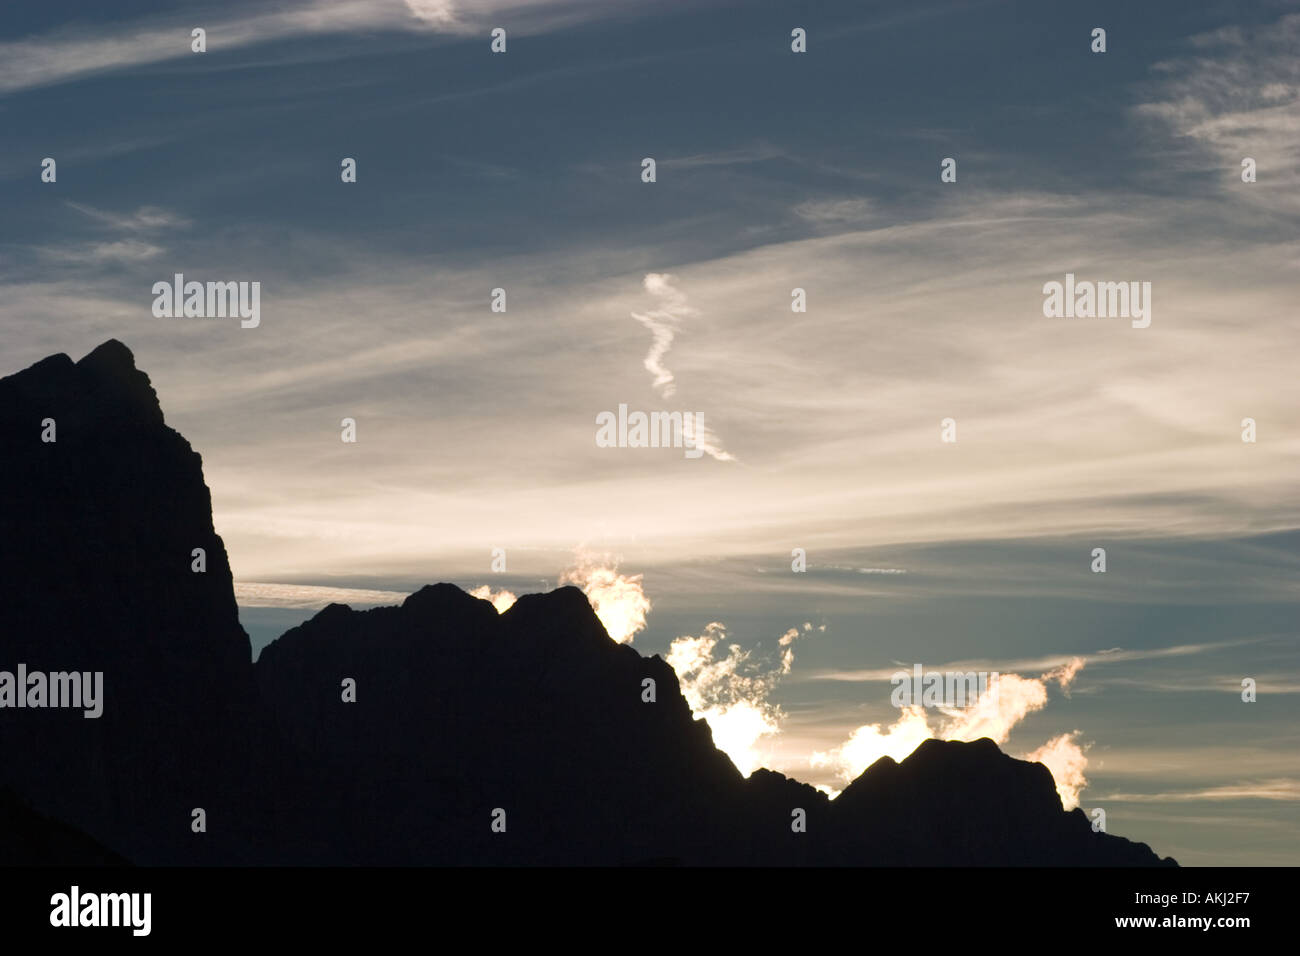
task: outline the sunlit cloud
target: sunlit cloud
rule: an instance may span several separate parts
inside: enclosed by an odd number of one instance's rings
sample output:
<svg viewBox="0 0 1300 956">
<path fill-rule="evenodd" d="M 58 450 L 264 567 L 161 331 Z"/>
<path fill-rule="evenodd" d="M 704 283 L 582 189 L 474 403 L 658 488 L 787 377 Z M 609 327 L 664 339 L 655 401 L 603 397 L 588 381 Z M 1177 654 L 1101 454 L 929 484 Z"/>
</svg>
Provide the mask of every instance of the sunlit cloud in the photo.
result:
<svg viewBox="0 0 1300 956">
<path fill-rule="evenodd" d="M 810 765 L 834 770 L 843 782 L 851 782 L 876 761 L 886 756 L 900 762 L 926 739 L 969 741 L 986 738 L 1003 745 L 1012 731 L 1028 714 L 1044 709 L 1048 701 L 1047 685 L 1054 682 L 1065 692 L 1084 665 L 1084 659 L 1077 657 L 1032 679 L 1009 673 L 990 675 L 987 691 L 979 696 L 974 704 L 963 709 L 938 708 L 939 717 L 933 725 L 927 711 L 919 706 L 904 707 L 892 725 L 872 724 L 857 727 L 841 746 L 811 754 Z M 1079 731 L 1054 738 L 1024 759 L 1040 760 L 1050 769 L 1066 809 L 1077 805 L 1079 790 L 1087 783 L 1083 773 L 1088 761 L 1076 740 Z"/>
<path fill-rule="evenodd" d="M 848 784 L 878 760 L 887 756 L 900 763 L 923 742 L 935 736 L 924 709 L 918 705 L 902 708 L 899 718 L 887 727 L 877 724 L 862 725 L 853 730 L 844 744 L 829 751 L 813 752 L 809 762 L 814 768 L 821 767 L 834 769 L 841 780 Z"/>
<path fill-rule="evenodd" d="M 1051 772 L 1064 809 L 1069 810 L 1079 806 L 1079 794 L 1088 785 L 1084 771 L 1087 767 L 1086 748 L 1077 742 L 1081 732 L 1075 731 L 1055 737 L 1035 750 L 1022 755 L 1020 759 L 1044 764 Z"/>
<path fill-rule="evenodd" d="M 980 695 L 974 705 L 958 711 L 939 711 L 947 717 L 936 733 L 941 739 L 971 741 L 987 737 L 998 743 L 1004 742 L 1012 729 L 1028 714 L 1045 708 L 1048 699 L 1046 681 L 1042 679 L 1027 679 L 1014 674 L 1002 674 L 989 680 L 988 692 Z"/>
<path fill-rule="evenodd" d="M 492 603 L 498 614 L 504 613 L 516 602 L 517 596 L 509 590 L 503 589 L 494 592 L 491 586 L 485 584 L 468 591 L 470 595 Z"/>
<path fill-rule="evenodd" d="M 765 751 L 758 746 L 761 740 L 769 742 L 780 733 L 784 711 L 770 699 L 775 687 L 794 665 L 794 641 L 813 630 L 810 621 L 802 629 L 790 628 L 778 639 L 779 663 L 754 657 L 753 652 L 727 640 L 725 624 L 711 621 L 700 636 L 682 636 L 673 641 L 666 659 L 677 675 L 684 696 L 696 717 L 707 720 L 716 747 L 726 753 L 740 772 L 747 776 L 765 763 Z"/>
<path fill-rule="evenodd" d="M 1042 675 L 1044 680 L 1055 681 L 1060 689 L 1068 695 L 1070 685 L 1079 672 L 1086 665 L 1083 657 L 1074 657 L 1068 662 L 1050 670 Z"/>
<path fill-rule="evenodd" d="M 642 587 L 642 574 L 625 575 L 618 572 L 616 564 L 601 562 L 591 555 L 582 552 L 575 567 L 565 571 L 558 580 L 561 585 L 575 585 L 583 591 L 608 634 L 616 643 L 631 643 L 635 635 L 645 627 L 647 613 L 651 608 L 651 602 Z"/>
</svg>

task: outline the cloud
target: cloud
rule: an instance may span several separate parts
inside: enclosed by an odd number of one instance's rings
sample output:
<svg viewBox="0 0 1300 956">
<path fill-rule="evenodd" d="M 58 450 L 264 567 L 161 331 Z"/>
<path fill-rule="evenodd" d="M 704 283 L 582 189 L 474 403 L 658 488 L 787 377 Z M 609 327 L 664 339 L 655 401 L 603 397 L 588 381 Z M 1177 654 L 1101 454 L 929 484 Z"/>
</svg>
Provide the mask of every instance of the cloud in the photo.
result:
<svg viewBox="0 0 1300 956">
<path fill-rule="evenodd" d="M 450 26 L 457 21 L 456 11 L 450 0 L 405 0 L 406 5 L 412 14 L 418 19 L 437 26 Z"/>
<path fill-rule="evenodd" d="M 1020 759 L 1044 764 L 1051 772 L 1064 809 L 1070 810 L 1078 806 L 1080 793 L 1087 785 L 1087 780 L 1084 772 L 1087 766 L 1087 759 L 1082 746 L 1078 742 L 1079 730 L 1055 737 L 1035 750 L 1022 755 Z"/>
<path fill-rule="evenodd" d="M 562 585 L 571 584 L 579 587 L 588 598 L 594 611 L 611 638 L 618 643 L 632 643 L 635 634 L 645 628 L 646 616 L 652 605 L 642 586 L 642 575 L 625 575 L 618 572 L 617 565 L 599 562 L 592 556 L 584 553 L 580 555 L 577 565 L 563 573 L 558 581 Z"/>
<path fill-rule="evenodd" d="M 1219 184 L 1238 201 L 1296 214 L 1300 212 L 1300 62 L 1294 54 L 1300 39 L 1300 14 L 1291 13 L 1271 23 L 1217 30 L 1190 39 L 1196 53 L 1156 64 L 1154 70 L 1159 78 L 1153 98 L 1134 107 L 1135 116 L 1161 124 L 1185 154 L 1190 153 L 1189 165 L 1219 169 Z M 1247 156 L 1258 161 L 1257 182 L 1242 184 L 1240 163 Z"/>
<path fill-rule="evenodd" d="M 1042 675 L 1043 679 L 1055 681 L 1063 692 L 1068 693 L 1070 685 L 1079 672 L 1085 665 L 1085 659 L 1077 656 L 1064 664 L 1050 670 Z"/>
<path fill-rule="evenodd" d="M 400 27 L 404 21 L 418 22 L 397 3 L 382 3 L 371 0 L 332 0 L 328 3 L 312 2 L 287 6 L 270 13 L 258 12 L 252 7 L 235 5 L 236 14 L 193 11 L 182 21 L 176 18 L 133 21 L 117 28 L 105 26 L 92 30 L 64 29 L 15 41 L 0 42 L 0 93 L 58 83 L 108 71 L 136 68 L 191 55 L 191 30 L 201 25 L 207 32 L 208 51 L 228 50 L 307 33 L 345 32 L 364 27 Z"/>
<path fill-rule="evenodd" d="M 429 268 L 397 256 L 387 261 L 339 236 L 324 274 L 275 275 L 277 320 L 260 328 L 258 340 L 211 337 L 200 368 L 177 363 L 188 354 L 171 325 L 142 323 L 139 291 L 83 282 L 7 283 L 0 298 L 0 328 L 22 329 L 56 315 L 79 315 L 77 322 L 49 322 L 45 340 L 1 332 L 0 351 L 30 362 L 53 350 L 84 351 L 100 331 L 123 336 L 149 368 L 171 414 L 186 414 L 189 435 L 225 484 L 214 486 L 233 547 L 243 551 L 250 576 L 275 575 L 288 559 L 304 575 L 356 568 L 387 537 L 386 556 L 408 577 L 440 550 L 466 546 L 488 534 L 527 535 L 528 544 L 558 548 L 599 535 L 622 549 L 644 534 L 644 513 L 656 514 L 656 546 L 665 556 L 749 554 L 815 536 L 823 548 L 1077 534 L 1104 526 L 1113 537 L 1158 534 L 1217 536 L 1278 529 L 1293 520 L 1296 381 L 1283 358 L 1300 346 L 1277 252 L 1255 245 L 1235 260 L 1226 246 L 1184 250 L 1146 225 L 1165 219 L 1165 203 L 1137 197 L 1131 205 L 1138 223 L 1117 220 L 1103 197 L 1097 209 L 1043 209 L 986 197 L 947 219 L 782 243 L 672 269 L 672 282 L 709 321 L 691 323 L 664 358 L 690 408 L 726 410 L 726 442 L 704 435 L 713 455 L 731 455 L 728 442 L 744 440 L 746 473 L 721 482 L 695 469 L 646 468 L 639 456 L 596 456 L 585 408 L 602 408 L 646 354 L 643 339 L 614 317 L 645 311 L 644 269 L 627 272 L 629 250 L 543 250 L 511 267 L 538 318 L 503 335 L 472 307 L 449 300 L 436 327 L 423 322 L 430 290 L 498 285 L 486 268 Z M 1182 258 L 1161 273 L 1182 317 L 1178 330 L 1126 343 L 1119 328 L 1052 325 L 1041 318 L 1041 280 L 1119 227 L 1106 247 L 1126 256 Z M 327 451 L 283 415 L 252 415 L 253 410 L 363 402 L 418 446 L 454 440 L 463 453 L 438 462 L 439 491 L 429 491 L 425 469 L 397 456 L 386 463 L 382 482 L 370 481 L 360 458 L 320 465 Z M 953 405 L 980 409 L 959 421 L 959 443 L 943 447 L 937 440 L 939 414 Z M 812 318 L 789 313 L 784 298 L 794 284 L 820 289 Z M 301 549 L 304 531 L 343 523 L 359 532 Z M 1243 446 L 1236 430 L 1245 408 L 1267 428 L 1259 445 Z M 578 375 L 573 352 L 552 348 L 556 332 L 591 345 Z M 1145 601 L 1149 588 L 1112 576 L 1112 592 Z M 1096 580 L 1056 573 L 1049 579 L 1082 595 Z M 945 259 L 942 276 L 912 260 L 924 248 Z M 285 461 L 246 454 L 254 443 L 283 448 Z M 307 260 L 321 244 L 286 225 Z M 500 381 L 514 381 L 545 400 L 521 402 Z M 890 332 L 868 345 L 861 330 L 868 321 Z M 290 346 L 300 358 L 291 369 L 274 357 Z M 439 406 L 438 417 L 409 415 L 418 404 Z M 435 545 L 420 527 L 436 520 L 442 532 Z M 1174 578 L 1162 585 L 1170 599 L 1186 594 Z M 367 509 L 352 509 L 358 487 L 367 488 Z M 227 424 L 233 411 L 246 422 L 238 432 Z M 1063 428 L 1086 412 L 1087 428 Z M 579 262 L 592 270 L 571 286 Z M 196 244 L 193 257 L 221 254 Z M 452 382 L 461 400 L 444 401 Z"/>
<path fill-rule="evenodd" d="M 1134 802 L 1229 801 L 1247 799 L 1255 799 L 1277 801 L 1300 801 L 1300 780 L 1280 778 L 1205 788 L 1195 790 L 1152 793 L 1113 793 L 1097 798 L 1097 801 Z"/>
<path fill-rule="evenodd" d="M 814 752 L 809 759 L 812 767 L 827 767 L 835 770 L 840 779 L 847 783 L 857 778 L 864 770 L 886 755 L 896 761 L 902 761 L 924 741 L 935 736 L 924 709 L 918 705 L 902 708 L 899 718 L 892 724 L 882 729 L 880 724 L 861 725 L 852 731 L 845 743 L 829 751 Z"/>
<path fill-rule="evenodd" d="M 978 697 L 974 705 L 959 711 L 940 710 L 947 718 L 936 734 L 942 739 L 971 741 L 987 737 L 998 743 L 1006 742 L 1012 728 L 1022 721 L 1027 714 L 1043 709 L 1047 702 L 1046 680 L 1040 679 L 1027 679 L 1015 674 L 1000 674 L 995 678 L 990 678 L 988 691 Z"/>
<path fill-rule="evenodd" d="M 810 765 L 833 769 L 842 781 L 849 783 L 884 755 L 900 762 L 926 739 L 972 741 L 986 737 L 1003 745 L 1014 728 L 1030 713 L 1042 710 L 1048 702 L 1047 684 L 1054 681 L 1065 691 L 1085 664 L 1078 656 L 1036 678 L 1026 678 L 1006 672 L 990 678 L 988 688 L 972 706 L 962 709 L 939 708 L 940 718 L 934 726 L 923 706 L 903 707 L 899 717 L 890 725 L 873 724 L 858 726 L 840 747 L 812 753 Z M 1041 760 L 1051 771 L 1066 809 L 1078 805 L 1078 791 L 1087 783 L 1083 773 L 1088 761 L 1076 740 L 1078 731 L 1051 739 L 1026 759 Z"/>
<path fill-rule="evenodd" d="M 673 278 L 670 274 L 648 273 L 643 280 L 644 289 L 662 302 L 661 308 L 645 313 L 633 312 L 631 317 L 650 330 L 653 342 L 642 364 L 654 377 L 651 385 L 658 390 L 663 397 L 671 397 L 676 391 L 673 374 L 663 363 L 663 358 L 671 347 L 682 320 L 699 313 L 686 304 L 685 296 L 672 285 Z"/>
<path fill-rule="evenodd" d="M 242 607 L 319 609 L 334 603 L 356 606 L 363 605 L 400 605 L 408 595 L 404 592 L 381 590 L 359 589 L 265 582 L 235 581 L 234 592 L 237 604 Z"/>
<path fill-rule="evenodd" d="M 34 250 L 41 259 L 64 266 L 97 266 L 101 265 L 143 263 L 156 258 L 167 251 L 164 247 L 137 237 L 142 233 L 153 233 L 163 230 L 188 226 L 189 220 L 160 207 L 142 206 L 128 214 L 115 213 L 77 202 L 65 201 L 66 205 L 90 219 L 103 231 L 126 234 L 122 237 L 109 241 L 71 242 L 54 246 L 38 247 Z"/>
<path fill-rule="evenodd" d="M 485 584 L 466 592 L 472 596 L 491 602 L 498 614 L 502 614 L 512 606 L 517 599 L 516 595 L 505 588 L 494 592 L 490 586 Z"/>
<path fill-rule="evenodd" d="M 1235 647 L 1257 643 L 1266 639 L 1261 637 L 1246 637 L 1232 640 L 1143 649 L 1128 650 L 1113 648 L 1098 651 L 1091 659 L 1093 666 L 1205 654 Z M 994 661 L 987 659 L 951 662 L 945 667 L 959 671 L 982 670 L 1005 673 L 1051 667 L 1042 679 L 1056 681 L 1062 690 L 1067 690 L 1074 677 L 1084 665 L 1084 658 L 1074 657 L 1064 664 L 1053 666 L 1055 658 L 1040 658 Z M 855 670 L 827 670 L 810 673 L 805 679 L 853 682 L 874 681 L 888 681 L 898 668 L 878 668 Z"/>
<path fill-rule="evenodd" d="M 890 568 L 860 567 L 831 564 L 819 565 L 815 570 L 849 571 L 866 575 L 901 575 L 907 573 L 906 569 Z"/>
<path fill-rule="evenodd" d="M 1216 677 L 1205 675 L 1191 675 L 1180 680 L 1153 678 L 1112 678 L 1094 682 L 1108 686 L 1139 688 L 1145 691 L 1168 693 L 1229 694 L 1237 695 L 1242 692 L 1241 677 L 1234 675 Z M 1300 676 L 1293 673 L 1288 675 L 1262 674 L 1257 677 L 1257 686 L 1260 692 L 1270 694 L 1300 694 Z"/>
<path fill-rule="evenodd" d="M 816 224 L 832 224 L 837 225 L 851 223 L 860 224 L 869 219 L 873 211 L 873 204 L 867 198 L 847 198 L 831 200 L 811 200 L 797 204 L 793 211 L 800 218 Z"/>
<path fill-rule="evenodd" d="M 726 753 L 740 772 L 747 776 L 764 763 L 764 755 L 758 748 L 759 741 L 779 735 L 785 712 L 769 699 L 775 687 L 792 668 L 794 659 L 793 642 L 813 629 L 811 623 L 805 623 L 802 633 L 798 628 L 790 628 L 778 639 L 779 663 L 754 658 L 753 653 L 734 643 L 727 643 L 725 624 L 711 621 L 700 636 L 682 636 L 673 641 L 666 659 L 677 675 L 682 692 L 696 718 L 703 718 L 708 722 L 715 746 Z"/>
<path fill-rule="evenodd" d="M 256 262 L 277 311 L 252 341 L 203 326 L 203 362 L 176 323 L 149 323 L 147 294 L 44 266 L 0 291 L 0 349 L 17 367 L 56 350 L 81 354 L 110 333 L 127 340 L 206 462 L 227 541 L 249 576 L 330 575 L 378 558 L 408 581 L 435 556 L 496 534 L 555 549 L 598 536 L 620 549 L 647 542 L 665 559 L 776 552 L 781 541 L 817 539 L 820 548 L 1080 534 L 1218 536 L 1294 527 L 1297 380 L 1288 362 L 1300 344 L 1292 293 L 1296 251 L 1216 228 L 1230 203 L 1217 195 L 1088 193 L 1065 197 L 963 189 L 929 219 L 886 219 L 838 235 L 735 248 L 692 221 L 591 246 L 568 232 L 511 260 L 511 300 L 530 303 L 530 322 L 504 325 L 441 291 L 494 287 L 501 267 L 437 265 L 405 248 L 373 248 L 372 238 L 327 233 L 260 208 L 236 229 L 203 229 L 185 249 L 187 261 Z M 647 336 L 625 322 L 663 304 L 643 283 L 649 268 L 665 271 L 705 320 L 686 320 L 660 364 L 712 428 L 704 438 L 714 457 L 741 451 L 745 469 L 652 467 L 642 455 L 596 457 L 586 409 L 602 408 L 646 355 Z M 1040 285 L 1085 261 L 1120 278 L 1154 278 L 1160 305 L 1150 332 L 1042 320 Z M 342 459 L 290 413 L 311 406 L 350 414 L 367 407 L 369 449 L 456 446 L 455 456 Z M 1108 593 L 1150 598 L 1142 575 L 1110 576 Z M 787 295 L 794 285 L 817 290 L 810 314 L 790 314 Z M 734 238 L 744 221 L 740 211 L 719 205 L 715 231 Z M 1083 594 L 1098 579 L 1058 572 L 1039 578 Z M 959 443 L 940 446 L 937 420 L 957 408 Z M 1277 103 L 1289 79 L 1260 76 L 1260 103 Z M 1235 429 L 1246 413 L 1260 421 L 1261 442 L 1243 446 Z M 935 578 L 915 573 L 859 580 L 920 588 Z M 1191 597 L 1173 577 L 1161 584 L 1161 598 Z M 131 254 L 129 249 L 81 250 L 89 261 Z M 287 271 L 283 256 L 264 255 L 269 244 L 298 251 Z M 557 338 L 584 343 L 582 352 L 553 348 Z M 1231 587 L 1257 588 L 1256 579 L 1225 576 Z M 645 514 L 655 515 L 654 542 L 645 540 Z M 432 294 L 438 297 L 438 323 L 427 322 Z M 789 192 L 781 210 L 808 197 Z M 397 0 L 395 17 L 416 20 Z"/>
<path fill-rule="evenodd" d="M 66 201 L 66 205 L 105 226 L 121 231 L 132 232 L 156 230 L 189 226 L 191 221 L 166 209 L 150 206 L 140 206 L 132 213 L 123 214 L 111 212 L 73 201 Z"/>
<path fill-rule="evenodd" d="M 710 456 L 719 461 L 728 462 L 736 460 L 734 456 L 721 447 L 719 438 L 703 420 L 701 414 L 697 414 L 684 423 L 683 431 L 690 446 Z"/>
<path fill-rule="evenodd" d="M 658 164 L 665 168 L 689 169 L 702 167 L 744 165 L 785 157 L 786 153 L 782 150 L 768 145 L 757 146 L 719 152 L 696 154 L 674 158 L 665 158 Z"/>
<path fill-rule="evenodd" d="M 111 263 L 136 263 L 154 259 L 165 251 L 162 247 L 138 240 L 128 239 L 108 242 L 98 242 L 65 246 L 40 248 L 38 252 L 44 259 L 68 265 L 99 265 Z"/>
<path fill-rule="evenodd" d="M 185 16 L 154 17 L 125 23 L 119 27 L 65 28 L 18 40 L 0 42 L 0 94 L 55 84 L 115 70 L 128 70 L 191 56 L 191 29 L 201 26 L 206 31 L 209 54 L 300 36 L 388 31 L 465 36 L 481 32 L 490 18 L 508 17 L 512 34 L 541 34 L 587 20 L 621 13 L 598 0 L 476 0 L 469 9 L 460 10 L 447 0 L 300 0 L 279 5 L 269 12 L 254 3 L 233 3 L 189 11 Z"/>
<path fill-rule="evenodd" d="M 651 331 L 652 342 L 642 364 L 653 377 L 652 386 L 666 399 L 677 393 L 674 374 L 663 362 L 672 345 L 684 319 L 700 314 L 687 303 L 685 295 L 673 285 L 674 276 L 664 273 L 647 273 L 643 280 L 644 289 L 659 300 L 660 308 L 647 312 L 632 312 L 630 316 Z M 719 461 L 729 462 L 737 459 L 723 448 L 717 434 L 704 422 L 702 414 L 695 414 L 684 422 L 685 437 L 688 445 Z"/>
</svg>

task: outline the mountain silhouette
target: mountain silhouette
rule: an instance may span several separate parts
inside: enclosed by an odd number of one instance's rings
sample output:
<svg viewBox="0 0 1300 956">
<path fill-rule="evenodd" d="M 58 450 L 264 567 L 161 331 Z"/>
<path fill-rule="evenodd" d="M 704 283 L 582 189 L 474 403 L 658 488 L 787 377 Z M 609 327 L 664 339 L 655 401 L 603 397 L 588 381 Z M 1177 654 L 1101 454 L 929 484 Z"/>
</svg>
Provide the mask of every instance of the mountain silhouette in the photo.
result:
<svg viewBox="0 0 1300 956">
<path fill-rule="evenodd" d="M 126 860 L 74 828 L 60 821 L 52 820 L 34 811 L 7 788 L 0 788 L 0 866 L 119 866 L 128 864 Z"/>
<path fill-rule="evenodd" d="M 199 456 L 165 421 L 155 393 L 124 344 L 109 340 L 78 362 L 57 354 L 0 381 L 0 433 L 7 465 L 0 473 L 0 670 L 103 672 L 103 714 L 92 720 L 71 709 L 0 708 L 0 786 L 14 791 L 0 803 L 0 842 L 48 816 L 84 834 L 32 841 L 5 863 L 127 859 L 138 864 L 783 865 L 1174 865 L 1144 845 L 1094 831 L 1082 811 L 1064 812 L 1047 768 L 1003 755 L 992 741 L 924 743 L 902 763 L 882 758 L 835 798 L 770 770 L 742 776 L 691 711 L 668 664 L 610 639 L 581 591 L 571 587 L 521 597 L 506 613 L 448 583 L 423 587 L 398 606 L 359 611 L 334 603 L 267 646 L 254 665 L 238 616 L 226 551 L 215 531 Z"/>
</svg>

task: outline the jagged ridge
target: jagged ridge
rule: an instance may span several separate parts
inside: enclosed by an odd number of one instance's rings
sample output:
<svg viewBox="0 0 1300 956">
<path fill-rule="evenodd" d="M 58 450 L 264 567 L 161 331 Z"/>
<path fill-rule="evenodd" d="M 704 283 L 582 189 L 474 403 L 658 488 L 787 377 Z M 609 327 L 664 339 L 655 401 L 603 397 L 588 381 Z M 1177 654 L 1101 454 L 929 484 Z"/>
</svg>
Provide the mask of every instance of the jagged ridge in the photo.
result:
<svg viewBox="0 0 1300 956">
<path fill-rule="evenodd" d="M 109 341 L 76 364 L 60 354 L 0 381 L 0 439 L 9 453 L 0 486 L 0 667 L 22 661 L 35 668 L 105 670 L 105 717 L 36 710 L 0 712 L 1 779 L 42 812 L 67 820 L 136 862 L 377 863 L 993 864 L 1150 865 L 1162 862 L 1143 845 L 1092 832 L 1081 812 L 1063 813 L 1046 769 L 1006 757 L 990 742 L 925 744 L 900 764 L 879 761 L 833 801 L 806 785 L 765 770 L 744 779 L 713 743 L 706 723 L 695 720 L 667 663 L 610 641 L 581 592 L 571 588 L 522 597 L 505 615 L 448 583 L 425 587 L 398 606 L 359 612 L 334 604 L 268 646 L 254 666 L 238 618 L 224 545 L 215 533 L 198 455 L 165 422 L 154 391 L 124 345 Z M 190 832 L 190 809 L 207 810 L 208 833 Z M 207 572 L 189 570 L 194 547 L 207 550 Z M 357 703 L 342 703 L 342 679 L 356 680 Z M 795 806 L 807 812 L 807 833 L 789 828 Z M 45 418 L 56 419 L 57 442 L 39 439 Z M 496 807 L 506 811 L 506 834 L 489 828 Z M 644 679 L 656 681 L 657 701 L 642 701 Z"/>
</svg>

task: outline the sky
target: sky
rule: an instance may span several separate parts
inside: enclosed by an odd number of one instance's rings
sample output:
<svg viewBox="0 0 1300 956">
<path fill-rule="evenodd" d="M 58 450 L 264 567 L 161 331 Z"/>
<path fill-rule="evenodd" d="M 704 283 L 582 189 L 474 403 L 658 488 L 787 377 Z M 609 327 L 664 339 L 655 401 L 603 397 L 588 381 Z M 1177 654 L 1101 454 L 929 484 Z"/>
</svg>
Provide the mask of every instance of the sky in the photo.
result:
<svg viewBox="0 0 1300 956">
<path fill-rule="evenodd" d="M 5 375 L 58 351 L 79 358 L 110 336 L 126 342 L 155 385 L 168 420 L 200 453 L 254 652 L 331 600 L 372 607 L 444 579 L 498 600 L 571 582 L 585 589 L 614 637 L 675 664 L 688 699 L 742 771 L 766 765 L 834 792 L 878 755 L 904 756 L 925 736 L 991 735 L 1010 753 L 1047 762 L 1066 803 L 1106 811 L 1106 827 L 1190 864 L 1291 865 L 1300 857 L 1297 628 L 1300 280 L 1300 3 L 1149 3 L 334 0 L 248 3 L 56 0 L 0 11 L 0 351 Z M 908 711 L 892 705 L 890 675 L 914 666 L 1006 674 L 989 712 Z M 260 320 L 155 316 L 153 284 L 185 279 L 260 283 Z M 699 415 L 693 458 L 682 448 L 600 447 L 597 417 L 620 408 Z M 1046 315 L 1046 284 L 1150 282 L 1145 319 Z"/>
</svg>

